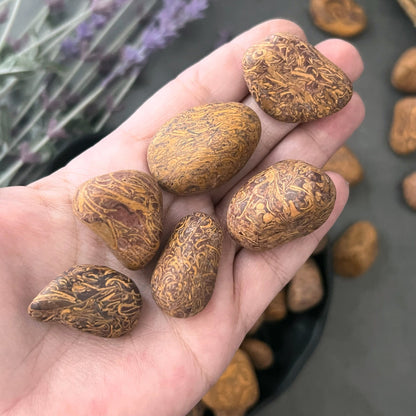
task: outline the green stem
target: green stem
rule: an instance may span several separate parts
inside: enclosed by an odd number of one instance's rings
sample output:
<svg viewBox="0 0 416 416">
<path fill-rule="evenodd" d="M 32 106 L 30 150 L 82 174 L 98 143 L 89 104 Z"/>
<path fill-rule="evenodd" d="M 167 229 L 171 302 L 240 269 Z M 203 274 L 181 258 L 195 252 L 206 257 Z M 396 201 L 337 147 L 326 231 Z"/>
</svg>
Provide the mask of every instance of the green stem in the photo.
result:
<svg viewBox="0 0 416 416">
<path fill-rule="evenodd" d="M 20 33 L 19 39 L 21 39 L 31 30 L 37 25 L 41 25 L 45 20 L 49 13 L 49 10 L 47 6 L 44 6 L 38 13 L 28 24 L 23 30 L 24 31 Z"/>
<path fill-rule="evenodd" d="M 10 3 L 11 0 L 3 0 L 1 1 L 0 2 L 0 8 L 4 6 L 8 3 Z"/>
<path fill-rule="evenodd" d="M 25 54 L 31 50 L 38 47 L 47 42 L 51 39 L 57 36 L 62 32 L 69 28 L 73 29 L 74 28 L 87 17 L 91 14 L 91 9 L 86 9 L 85 11 L 81 12 L 81 14 L 58 27 L 50 32 L 45 36 L 39 40 L 29 45 L 24 49 L 19 52 L 16 56 L 20 56 Z"/>
<path fill-rule="evenodd" d="M 122 80 L 126 83 L 118 93 L 114 99 L 113 107 L 117 107 L 128 92 L 136 80 L 139 74 L 139 71 L 135 71 L 127 80 Z M 111 116 L 113 111 L 107 110 L 103 116 L 99 120 L 94 128 L 94 132 L 96 133 L 100 131 Z"/>
<path fill-rule="evenodd" d="M 133 0 L 128 1 L 110 21 L 106 27 L 99 33 L 97 37 L 91 44 L 88 49 L 86 53 L 88 55 L 92 52 L 108 32 L 113 25 L 117 22 L 119 18 L 125 11 L 129 7 Z M 44 108 L 38 112 L 20 132 L 10 145 L 10 149 L 13 149 L 22 139 L 33 127 L 46 112 L 47 110 Z M 84 63 L 84 61 L 80 60 L 76 64 L 72 69 L 66 76 L 65 79 L 58 89 L 53 94 L 50 99 L 52 101 L 56 100 L 66 87 L 70 83 Z"/>
<path fill-rule="evenodd" d="M 70 121 L 85 109 L 85 107 L 95 100 L 101 93 L 104 90 L 100 87 L 101 88 L 97 88 L 92 92 L 79 104 L 58 123 L 55 130 L 58 130 L 65 127 L 68 122 Z M 1 172 L 0 177 L 0 188 L 8 185 L 13 177 L 17 172 L 25 163 L 18 158 L 11 166 L 5 170 Z M 31 151 L 36 152 L 40 151 L 50 140 L 50 136 L 45 134 L 42 139 L 32 146 Z"/>
<path fill-rule="evenodd" d="M 2 50 L 12 27 L 16 17 L 19 8 L 21 3 L 21 0 L 16 0 L 13 7 L 12 11 L 9 17 L 5 27 L 1 35 L 0 42 L 0 51 Z"/>
</svg>

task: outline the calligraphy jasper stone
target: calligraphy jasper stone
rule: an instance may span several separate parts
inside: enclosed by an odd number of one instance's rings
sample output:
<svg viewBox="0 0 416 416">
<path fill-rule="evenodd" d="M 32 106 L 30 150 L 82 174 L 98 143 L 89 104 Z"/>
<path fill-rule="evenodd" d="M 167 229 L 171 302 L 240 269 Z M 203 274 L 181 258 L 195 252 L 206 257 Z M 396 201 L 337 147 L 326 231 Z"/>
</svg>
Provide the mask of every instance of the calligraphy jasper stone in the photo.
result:
<svg viewBox="0 0 416 416">
<path fill-rule="evenodd" d="M 396 62 L 393 68 L 391 76 L 391 81 L 393 86 L 401 91 L 409 93 L 416 93 L 416 47 L 412 47 L 405 50 Z"/>
<path fill-rule="evenodd" d="M 393 151 L 398 154 L 409 154 L 416 151 L 416 97 L 406 97 L 397 101 L 394 108 L 394 112 L 390 132 L 390 145 Z"/>
<path fill-rule="evenodd" d="M 92 265 L 76 265 L 63 273 L 45 287 L 34 299 L 28 307 L 28 312 L 30 316 L 41 321 L 56 321 L 64 325 L 99 336 L 111 338 L 122 336 L 132 330 L 138 319 L 142 306 L 142 301 L 140 293 L 134 282 L 126 276 L 108 267 Z"/>
<path fill-rule="evenodd" d="M 162 198 L 161 191 L 156 182 L 149 174 L 132 170 L 122 170 L 93 178 L 80 186 L 73 201 L 73 210 L 76 216 L 103 239 L 121 262 L 130 269 L 142 268 L 153 258 L 159 247 L 162 228 Z"/>
<path fill-rule="evenodd" d="M 213 411 L 216 416 L 244 416 L 249 408 L 253 406 L 259 399 L 260 393 L 258 381 L 253 365 L 248 355 L 245 351 L 238 349 L 230 363 L 224 372 L 218 380 L 202 398 L 203 403 L 209 407 Z"/>
<path fill-rule="evenodd" d="M 178 115 L 164 124 L 154 137 L 149 147 L 147 156 L 150 172 L 158 181 L 161 187 L 169 191 L 180 195 L 203 192 L 214 188 L 226 182 L 238 172 L 247 162 L 257 145 L 260 137 L 261 129 L 260 121 L 256 113 L 245 104 L 231 102 L 208 104 L 193 108 Z"/>
<path fill-rule="evenodd" d="M 286 122 L 305 122 L 325 117 L 342 109 L 350 101 L 352 94 L 352 84 L 344 72 L 324 56 L 310 44 L 293 35 L 280 33 L 272 36 L 264 41 L 249 48 L 245 54 L 243 61 L 244 76 L 249 90 L 263 111 L 278 120 Z"/>
<path fill-rule="evenodd" d="M 353 0 L 310 0 L 310 11 L 314 24 L 321 29 L 333 35 L 341 37 L 350 37 L 355 36 L 362 32 L 367 27 L 367 17 L 363 8 Z"/>
<path fill-rule="evenodd" d="M 321 226 L 328 218 L 333 208 L 336 197 L 336 189 L 330 177 L 322 170 L 302 161 L 292 160 L 285 160 L 273 165 L 249 179 L 234 195 L 229 205 L 227 213 L 227 228 L 231 235 L 241 246 L 253 250 L 262 250 L 271 248 L 308 234 Z"/>
<path fill-rule="evenodd" d="M 182 219 L 175 228 L 156 266 L 151 279 L 151 285 L 153 297 L 158 306 L 167 314 L 174 317 L 183 318 L 195 315 L 205 308 L 209 301 L 214 290 L 215 283 L 221 251 L 223 232 L 218 221 L 205 213 L 197 212 Z"/>
</svg>

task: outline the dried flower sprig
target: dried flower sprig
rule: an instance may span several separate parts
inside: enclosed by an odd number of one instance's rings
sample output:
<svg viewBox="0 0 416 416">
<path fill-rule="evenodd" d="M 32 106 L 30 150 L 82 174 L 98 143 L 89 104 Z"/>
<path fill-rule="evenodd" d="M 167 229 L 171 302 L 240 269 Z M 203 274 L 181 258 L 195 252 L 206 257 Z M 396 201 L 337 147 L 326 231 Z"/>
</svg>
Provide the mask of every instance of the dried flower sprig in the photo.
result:
<svg viewBox="0 0 416 416">
<path fill-rule="evenodd" d="M 26 26 L 26 30 L 17 38 L 12 40 L 10 33 L 23 0 L 2 0 L 0 7 L 0 186 L 7 186 L 22 166 L 48 161 L 64 142 L 73 137 L 101 131 L 113 112 L 120 104 L 154 51 L 165 48 L 188 22 L 202 18 L 209 4 L 208 0 L 81 0 L 76 2 L 60 0 L 44 0 L 44 5 Z M 71 4 L 71 13 L 67 4 Z"/>
</svg>

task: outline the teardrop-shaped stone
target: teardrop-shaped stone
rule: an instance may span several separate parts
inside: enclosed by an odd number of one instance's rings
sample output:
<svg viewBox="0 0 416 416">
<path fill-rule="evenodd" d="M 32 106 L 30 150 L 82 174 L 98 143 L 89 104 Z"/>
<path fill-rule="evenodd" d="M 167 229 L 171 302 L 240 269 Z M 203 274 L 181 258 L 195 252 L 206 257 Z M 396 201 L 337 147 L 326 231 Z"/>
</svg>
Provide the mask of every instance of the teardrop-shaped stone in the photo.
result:
<svg viewBox="0 0 416 416">
<path fill-rule="evenodd" d="M 162 196 L 161 191 L 155 179 L 148 174 L 133 170 L 122 170 L 92 178 L 80 186 L 73 200 L 73 211 L 78 218 L 100 236 L 107 244 L 119 260 L 127 267 L 131 269 L 142 268 L 153 258 L 159 247 L 162 228 Z"/>
<path fill-rule="evenodd" d="M 142 301 L 140 293 L 134 282 L 126 276 L 108 267 L 92 265 L 77 265 L 70 268 L 48 284 L 33 300 L 27 309 L 30 316 L 41 321 L 57 321 L 64 325 L 102 337 L 115 338 L 130 332 L 136 323 L 141 311 Z"/>
<path fill-rule="evenodd" d="M 281 33 L 272 36 L 264 41 L 249 48 L 244 56 L 243 63 L 244 76 L 249 90 L 263 111 L 278 120 L 286 122 L 305 122 L 322 118 L 340 110 L 348 103 L 352 96 L 352 84 L 345 73 L 310 44 L 294 35 Z"/>
</svg>

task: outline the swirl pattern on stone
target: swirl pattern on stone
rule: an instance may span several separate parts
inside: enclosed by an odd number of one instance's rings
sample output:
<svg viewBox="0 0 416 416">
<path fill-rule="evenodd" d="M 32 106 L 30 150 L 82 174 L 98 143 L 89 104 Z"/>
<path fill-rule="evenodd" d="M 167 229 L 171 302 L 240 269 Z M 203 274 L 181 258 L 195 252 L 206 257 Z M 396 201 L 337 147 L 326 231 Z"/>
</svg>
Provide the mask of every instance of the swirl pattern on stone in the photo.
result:
<svg viewBox="0 0 416 416">
<path fill-rule="evenodd" d="M 246 163 L 254 151 L 259 141 L 261 130 L 260 120 L 255 112 L 243 103 L 223 103 L 208 104 L 193 108 L 178 115 L 165 123 L 157 133 L 149 146 L 147 155 L 150 172 L 158 181 L 161 187 L 173 193 L 181 195 L 204 192 L 219 186 L 226 182 L 238 172 Z"/>
<path fill-rule="evenodd" d="M 275 34 L 264 41 L 249 48 L 244 56 L 243 63 L 244 76 L 249 90 L 263 111 L 278 120 L 286 122 L 305 122 L 325 117 L 343 108 L 350 101 L 352 94 L 352 84 L 344 72 L 324 56 L 310 44 L 293 35 L 287 34 Z"/>
<path fill-rule="evenodd" d="M 284 160 L 273 165 L 249 179 L 234 195 L 229 205 L 227 213 L 227 228 L 231 235 L 241 246 L 253 250 L 269 249 L 310 233 L 321 226 L 328 218 L 333 208 L 336 197 L 336 189 L 330 177 L 322 170 L 302 161 L 290 160 Z"/>
<path fill-rule="evenodd" d="M 149 174 L 132 170 L 122 170 L 93 178 L 80 186 L 73 201 L 73 211 L 80 220 L 87 225 L 103 239 L 121 262 L 130 269 L 142 268 L 153 258 L 159 247 L 162 229 L 162 198 L 161 191 L 156 182 Z"/>
<path fill-rule="evenodd" d="M 131 331 L 136 323 L 141 311 L 142 301 L 140 293 L 134 282 L 126 276 L 108 267 L 92 265 L 77 265 L 70 268 L 48 284 L 34 299 L 28 307 L 28 312 L 30 316 L 41 321 L 56 321 L 66 326 L 78 329 L 98 336 L 112 338 L 121 336 Z"/>
<path fill-rule="evenodd" d="M 203 310 L 208 303 L 213 293 L 220 259 L 223 234 L 220 224 L 216 219 L 202 212 L 197 212 L 183 218 L 176 226 L 157 264 L 151 279 L 152 294 L 155 301 L 164 312 L 171 316 L 181 318 L 192 316 Z"/>
</svg>

